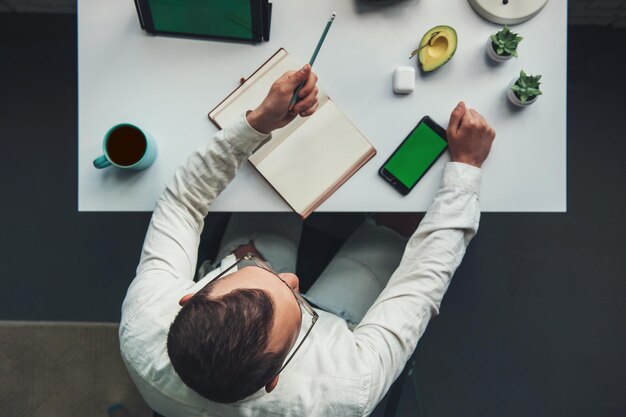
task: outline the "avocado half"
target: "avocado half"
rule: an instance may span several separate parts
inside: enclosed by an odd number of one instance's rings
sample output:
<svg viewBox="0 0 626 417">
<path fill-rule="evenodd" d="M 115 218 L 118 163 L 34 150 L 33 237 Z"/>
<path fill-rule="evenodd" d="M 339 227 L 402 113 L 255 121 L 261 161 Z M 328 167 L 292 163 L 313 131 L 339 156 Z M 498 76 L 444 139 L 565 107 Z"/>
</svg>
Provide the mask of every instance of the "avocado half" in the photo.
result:
<svg viewBox="0 0 626 417">
<path fill-rule="evenodd" d="M 432 71 L 442 66 L 450 60 L 456 51 L 458 40 L 456 31 L 452 27 L 448 26 L 440 25 L 429 30 L 423 37 L 419 45 L 421 49 L 418 54 L 419 62 L 423 71 L 426 72 Z"/>
</svg>

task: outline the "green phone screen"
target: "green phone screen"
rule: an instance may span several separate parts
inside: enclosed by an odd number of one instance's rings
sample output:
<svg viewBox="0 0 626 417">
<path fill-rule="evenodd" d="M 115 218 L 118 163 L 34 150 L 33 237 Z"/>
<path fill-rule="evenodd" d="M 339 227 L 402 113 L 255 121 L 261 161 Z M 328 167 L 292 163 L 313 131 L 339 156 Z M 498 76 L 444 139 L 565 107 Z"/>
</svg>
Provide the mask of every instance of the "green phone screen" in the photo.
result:
<svg viewBox="0 0 626 417">
<path fill-rule="evenodd" d="M 148 0 L 151 12 L 155 30 L 165 32 L 238 38 L 251 39 L 253 31 L 252 26 L 252 16 L 250 0 Z"/>
<path fill-rule="evenodd" d="M 435 160 L 447 146 L 447 142 L 442 138 L 425 123 L 420 123 L 397 150 L 384 166 L 384 168 L 409 189 L 414 186 Z"/>
</svg>

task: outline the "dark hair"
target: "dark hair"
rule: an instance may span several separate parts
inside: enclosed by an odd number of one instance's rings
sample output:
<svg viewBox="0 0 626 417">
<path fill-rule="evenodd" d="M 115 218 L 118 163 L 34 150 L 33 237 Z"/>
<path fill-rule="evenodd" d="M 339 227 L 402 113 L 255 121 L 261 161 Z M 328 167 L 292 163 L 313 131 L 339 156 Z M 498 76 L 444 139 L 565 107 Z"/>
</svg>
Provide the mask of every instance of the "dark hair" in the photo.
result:
<svg viewBox="0 0 626 417">
<path fill-rule="evenodd" d="M 214 299 L 210 298 L 211 283 L 185 304 L 176 317 L 169 330 L 167 341 L 167 349 L 170 360 L 176 372 L 185 384 L 202 396 L 215 402 L 230 403 L 238 401 L 256 392 L 268 383 L 278 372 L 288 352 L 285 348 L 280 352 L 267 351 L 269 336 L 273 325 L 274 307 L 272 300 L 265 291 L 258 289 L 238 289 Z"/>
</svg>

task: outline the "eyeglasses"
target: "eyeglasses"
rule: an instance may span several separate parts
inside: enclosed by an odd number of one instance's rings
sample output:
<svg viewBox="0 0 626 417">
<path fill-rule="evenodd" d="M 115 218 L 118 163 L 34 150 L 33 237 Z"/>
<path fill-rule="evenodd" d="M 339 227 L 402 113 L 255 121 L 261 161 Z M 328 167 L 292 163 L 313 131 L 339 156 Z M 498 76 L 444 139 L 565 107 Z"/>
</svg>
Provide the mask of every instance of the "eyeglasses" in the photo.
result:
<svg viewBox="0 0 626 417">
<path fill-rule="evenodd" d="M 208 285 L 217 281 L 217 280 L 229 275 L 229 272 L 236 267 L 247 266 L 256 266 L 269 272 L 287 286 L 290 290 L 301 308 L 301 315 L 303 308 L 312 318 L 311 326 L 308 329 L 298 345 L 292 352 L 292 353 L 286 360 L 280 369 L 277 374 L 281 372 L 293 358 L 296 353 L 300 348 L 312 329 L 319 317 L 319 316 L 311 306 L 299 293 L 295 291 L 275 272 L 271 268 L 268 264 L 257 257 L 253 253 L 248 253 L 238 260 L 232 265 L 215 277 Z"/>
</svg>

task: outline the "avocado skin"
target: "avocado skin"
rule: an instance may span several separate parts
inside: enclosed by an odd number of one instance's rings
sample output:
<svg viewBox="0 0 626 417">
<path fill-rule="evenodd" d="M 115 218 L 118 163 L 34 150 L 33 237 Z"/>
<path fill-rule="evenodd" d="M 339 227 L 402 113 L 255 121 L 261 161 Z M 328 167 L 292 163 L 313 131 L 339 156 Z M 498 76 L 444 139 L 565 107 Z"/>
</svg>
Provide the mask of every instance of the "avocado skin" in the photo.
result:
<svg viewBox="0 0 626 417">
<path fill-rule="evenodd" d="M 426 32 L 420 42 L 419 47 L 422 47 L 428 43 L 433 32 L 443 32 L 447 37 L 449 44 L 453 44 L 452 48 L 449 50 L 448 55 L 444 55 L 437 60 L 433 64 L 426 62 L 428 58 L 426 54 L 428 47 L 422 49 L 418 54 L 418 59 L 422 71 L 429 72 L 439 68 L 448 62 L 455 54 L 458 43 L 458 37 L 454 28 L 446 25 L 439 25 Z"/>
</svg>

